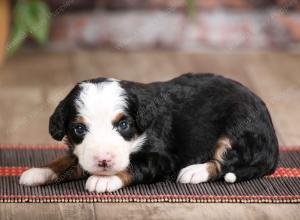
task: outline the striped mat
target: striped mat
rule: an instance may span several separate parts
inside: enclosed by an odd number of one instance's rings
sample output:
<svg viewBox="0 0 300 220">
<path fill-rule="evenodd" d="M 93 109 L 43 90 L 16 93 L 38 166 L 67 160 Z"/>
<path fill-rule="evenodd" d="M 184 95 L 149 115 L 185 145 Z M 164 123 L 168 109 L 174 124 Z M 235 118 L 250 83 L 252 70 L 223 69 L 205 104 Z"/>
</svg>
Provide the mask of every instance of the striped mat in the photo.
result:
<svg viewBox="0 0 300 220">
<path fill-rule="evenodd" d="M 32 187 L 22 186 L 18 184 L 18 179 L 21 173 L 30 167 L 43 165 L 56 158 L 64 154 L 66 150 L 66 146 L 30 146 L 8 145 L 0 145 L 0 203 L 11 203 L 34 202 L 40 203 L 49 202 L 188 202 L 211 203 L 300 203 L 300 147 L 287 147 L 281 148 L 280 155 L 280 160 L 278 168 L 274 174 L 266 177 L 234 184 L 228 184 L 221 181 L 209 183 L 195 184 L 179 184 L 171 182 L 163 182 L 147 185 L 140 185 L 124 188 L 118 191 L 111 193 L 100 194 L 87 192 L 84 188 L 85 180 L 80 180 L 44 186 Z"/>
</svg>

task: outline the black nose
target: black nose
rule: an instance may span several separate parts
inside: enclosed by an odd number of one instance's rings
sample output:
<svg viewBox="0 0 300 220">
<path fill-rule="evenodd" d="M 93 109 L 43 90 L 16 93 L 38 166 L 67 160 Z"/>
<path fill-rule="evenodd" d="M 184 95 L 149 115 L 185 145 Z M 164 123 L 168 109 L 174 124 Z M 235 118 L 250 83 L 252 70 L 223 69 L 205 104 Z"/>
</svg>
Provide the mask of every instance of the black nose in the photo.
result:
<svg viewBox="0 0 300 220">
<path fill-rule="evenodd" d="M 99 161 L 98 164 L 99 167 L 103 167 L 104 168 L 110 166 L 107 164 L 111 161 L 103 160 L 101 161 Z"/>
</svg>

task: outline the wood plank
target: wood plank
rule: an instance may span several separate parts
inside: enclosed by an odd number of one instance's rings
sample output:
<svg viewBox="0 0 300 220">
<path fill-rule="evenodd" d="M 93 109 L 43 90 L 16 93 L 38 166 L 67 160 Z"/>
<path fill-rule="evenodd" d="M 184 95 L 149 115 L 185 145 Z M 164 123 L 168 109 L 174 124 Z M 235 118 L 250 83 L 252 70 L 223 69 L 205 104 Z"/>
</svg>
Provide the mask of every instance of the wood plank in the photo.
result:
<svg viewBox="0 0 300 220">
<path fill-rule="evenodd" d="M 0 128 L 3 132 L 0 133 L 0 137 L 1 143 L 30 144 L 48 144 L 55 143 L 48 133 L 48 120 L 53 110 L 60 100 L 65 97 L 68 91 L 74 84 L 74 80 L 70 71 L 71 70 L 68 55 L 64 53 L 46 53 L 41 51 L 37 52 L 30 50 L 22 50 L 17 56 L 7 62 L 6 66 L 1 69 L 0 78 L 0 102 L 5 104 L 0 107 Z"/>
<path fill-rule="evenodd" d="M 54 219 L 59 220 L 63 219 L 58 210 L 59 209 L 58 204 L 42 204 L 36 203 L 38 204 L 0 204 L 0 219 L 3 220 L 56 220 Z"/>
<path fill-rule="evenodd" d="M 94 52 L 78 51 L 72 55 L 72 61 L 77 82 L 84 79 L 102 76 L 144 82 L 149 82 L 159 80 L 167 80 L 187 72 L 212 72 L 221 74 L 239 81 L 249 86 L 249 82 L 246 78 L 243 67 L 243 60 L 239 54 L 229 54 L 225 53 L 221 54 L 217 53 L 194 53 L 172 52 L 160 51 L 134 52 L 124 52 L 108 51 Z"/>
<path fill-rule="evenodd" d="M 94 52 L 90 53 L 83 51 L 81 51 L 74 54 L 72 59 L 74 66 L 74 72 L 78 81 L 89 78 L 100 77 L 111 77 L 119 79 L 132 80 L 142 82 L 148 82 L 156 80 L 166 80 L 180 73 L 173 68 L 172 54 L 164 52 L 141 52 L 131 53 L 110 51 Z"/>
<path fill-rule="evenodd" d="M 94 206 L 93 204 L 85 203 L 79 203 L 75 204 L 71 203 L 60 203 L 62 204 L 58 204 L 62 219 L 67 220 L 80 220 L 85 219 L 94 220 L 96 219 L 94 210 Z"/>
<path fill-rule="evenodd" d="M 293 219 L 297 219 L 300 213 L 300 206 L 297 204 L 220 204 L 197 204 L 177 203 L 173 204 L 165 203 L 105 203 L 83 204 L 77 203 L 45 204 L 35 204 L 0 204 L 0 219 L 3 220 L 38 220 L 45 219 L 49 220 L 70 219 L 97 219 L 116 220 L 123 219 L 125 220 L 146 219 L 222 219 L 226 220 L 237 219 L 246 219 L 244 220 L 260 219 L 264 220 L 269 219 L 282 220 Z M 95 211 L 92 210 L 94 205 Z"/>
<path fill-rule="evenodd" d="M 70 83 L 74 83 L 71 72 L 71 65 L 68 53 L 58 53 L 42 51 L 38 51 L 27 49 L 19 51 L 13 58 L 14 59 L 7 60 L 6 65 L 0 69 L 0 86 L 5 88 L 9 86 L 14 87 L 28 86 L 33 87 L 44 87 L 51 86 L 62 85 Z"/>
<path fill-rule="evenodd" d="M 95 204 L 95 212 L 98 219 L 116 220 L 119 219 L 129 220 L 142 219 L 211 219 L 225 219 L 223 220 L 242 219 L 248 220 L 257 219 L 276 219 L 280 220 L 291 219 L 297 219 L 300 213 L 299 205 L 290 205 L 278 204 L 274 205 L 266 204 L 193 204 L 181 203 L 183 204 L 153 203 L 149 204 L 145 203 L 135 204 L 137 203 L 125 204 L 116 204 L 118 203 L 110 204 L 99 204 Z"/>
</svg>

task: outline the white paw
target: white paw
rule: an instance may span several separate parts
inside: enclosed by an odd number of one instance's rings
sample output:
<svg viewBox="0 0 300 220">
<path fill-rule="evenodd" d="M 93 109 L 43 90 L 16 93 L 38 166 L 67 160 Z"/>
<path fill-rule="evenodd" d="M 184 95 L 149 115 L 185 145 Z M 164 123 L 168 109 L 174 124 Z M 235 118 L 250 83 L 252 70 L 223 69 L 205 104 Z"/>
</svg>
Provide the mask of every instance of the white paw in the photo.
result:
<svg viewBox="0 0 300 220">
<path fill-rule="evenodd" d="M 115 191 L 123 187 L 123 183 L 121 179 L 117 176 L 90 176 L 87 181 L 85 187 L 89 192 L 95 192 L 99 193 L 106 192 L 110 192 Z"/>
<path fill-rule="evenodd" d="M 179 173 L 177 180 L 177 182 L 184 183 L 190 183 L 195 184 L 203 182 L 207 182 L 209 179 L 209 174 L 207 168 L 207 164 L 205 163 L 201 164 L 199 164 L 191 165 L 182 169 Z"/>
<path fill-rule="evenodd" d="M 19 183 L 23 185 L 33 186 L 42 185 L 43 185 L 52 181 L 57 178 L 57 176 L 51 169 L 47 168 L 32 168 L 28 170 L 24 171 L 20 177 Z"/>
</svg>

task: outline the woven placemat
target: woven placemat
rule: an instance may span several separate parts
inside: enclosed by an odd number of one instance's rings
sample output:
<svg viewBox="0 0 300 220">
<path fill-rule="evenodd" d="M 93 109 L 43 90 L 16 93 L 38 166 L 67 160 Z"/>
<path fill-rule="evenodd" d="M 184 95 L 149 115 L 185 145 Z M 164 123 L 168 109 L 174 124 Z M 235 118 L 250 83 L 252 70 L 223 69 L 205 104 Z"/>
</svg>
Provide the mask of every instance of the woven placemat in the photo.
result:
<svg viewBox="0 0 300 220">
<path fill-rule="evenodd" d="M 300 147 L 285 147 L 280 149 L 280 159 L 278 168 L 273 175 L 258 179 L 234 184 L 230 184 L 219 181 L 210 183 L 192 184 L 181 184 L 170 182 L 163 182 L 147 185 L 140 185 L 124 188 L 112 193 L 99 194 L 87 192 L 84 188 L 85 180 L 80 180 L 44 186 L 30 187 L 22 186 L 18 184 L 18 180 L 21 173 L 30 167 L 43 165 L 56 158 L 64 154 L 66 150 L 66 146 L 40 146 L 0 145 L 0 203 L 8 203 L 35 202 L 39 203 L 50 202 L 189 202 L 212 203 L 300 203 Z"/>
</svg>

